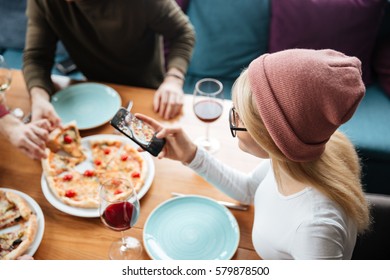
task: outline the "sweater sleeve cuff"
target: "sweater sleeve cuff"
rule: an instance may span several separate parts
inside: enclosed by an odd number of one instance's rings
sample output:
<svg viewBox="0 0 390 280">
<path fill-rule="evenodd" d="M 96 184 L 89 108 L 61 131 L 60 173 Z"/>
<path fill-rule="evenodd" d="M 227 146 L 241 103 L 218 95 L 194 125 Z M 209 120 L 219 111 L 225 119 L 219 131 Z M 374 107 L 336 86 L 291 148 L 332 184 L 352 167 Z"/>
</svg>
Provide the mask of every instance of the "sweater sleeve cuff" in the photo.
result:
<svg viewBox="0 0 390 280">
<path fill-rule="evenodd" d="M 202 148 L 198 146 L 194 159 L 188 164 L 187 165 L 187 166 L 195 171 L 199 168 L 201 167 L 203 160 L 205 157 L 207 152 Z"/>
<path fill-rule="evenodd" d="M 184 74 L 182 75 L 185 75 L 187 71 L 188 65 L 188 61 L 187 61 L 183 58 L 178 57 L 174 57 L 176 58 L 168 59 L 167 69 L 174 68 L 176 68 Z"/>
</svg>

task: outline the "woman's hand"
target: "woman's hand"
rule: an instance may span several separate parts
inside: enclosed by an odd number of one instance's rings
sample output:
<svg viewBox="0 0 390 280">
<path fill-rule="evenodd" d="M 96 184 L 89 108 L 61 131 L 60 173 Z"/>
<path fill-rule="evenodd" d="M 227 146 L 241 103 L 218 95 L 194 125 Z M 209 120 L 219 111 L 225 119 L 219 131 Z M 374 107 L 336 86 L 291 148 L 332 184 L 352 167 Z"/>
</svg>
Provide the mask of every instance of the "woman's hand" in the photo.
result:
<svg viewBox="0 0 390 280">
<path fill-rule="evenodd" d="M 166 138 L 166 143 L 161 151 L 158 156 L 158 159 L 167 158 L 180 161 L 185 164 L 190 163 L 194 158 L 197 150 L 197 146 L 192 142 L 182 128 L 168 128 L 164 127 L 159 123 L 155 120 L 151 118 L 141 114 L 136 114 L 136 117 L 148 124 L 156 131 L 158 132 L 156 136 L 158 138 Z"/>
</svg>

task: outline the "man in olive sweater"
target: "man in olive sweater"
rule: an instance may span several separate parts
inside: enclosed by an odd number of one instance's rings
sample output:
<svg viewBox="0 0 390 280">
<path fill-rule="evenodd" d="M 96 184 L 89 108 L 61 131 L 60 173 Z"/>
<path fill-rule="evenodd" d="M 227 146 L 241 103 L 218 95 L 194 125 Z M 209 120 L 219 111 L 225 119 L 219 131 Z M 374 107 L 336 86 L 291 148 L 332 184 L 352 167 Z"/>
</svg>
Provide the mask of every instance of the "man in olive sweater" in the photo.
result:
<svg viewBox="0 0 390 280">
<path fill-rule="evenodd" d="M 23 73 L 32 99 L 32 120 L 43 119 L 48 119 L 54 127 L 60 123 L 60 119 L 49 101 L 50 97 L 55 91 L 50 77 L 54 59 L 57 41 L 61 40 L 73 61 L 85 76 L 89 80 L 152 88 L 157 88 L 154 98 L 154 110 L 167 119 L 173 118 L 180 113 L 182 106 L 184 77 L 191 57 L 195 39 L 194 30 L 188 19 L 177 4 L 172 0 L 29 0 L 27 8 L 28 24 L 24 57 Z M 166 64 L 168 68 L 165 72 L 162 44 L 162 36 L 170 42 L 170 50 Z"/>
</svg>

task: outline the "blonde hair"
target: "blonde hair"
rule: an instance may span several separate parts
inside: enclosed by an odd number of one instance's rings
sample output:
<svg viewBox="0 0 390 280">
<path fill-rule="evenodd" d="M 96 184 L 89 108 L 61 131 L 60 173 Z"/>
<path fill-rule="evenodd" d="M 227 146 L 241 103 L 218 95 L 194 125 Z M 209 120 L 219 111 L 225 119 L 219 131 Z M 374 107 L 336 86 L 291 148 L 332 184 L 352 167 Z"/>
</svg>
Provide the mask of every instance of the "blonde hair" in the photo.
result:
<svg viewBox="0 0 390 280">
<path fill-rule="evenodd" d="M 280 175 L 281 169 L 297 181 L 314 187 L 338 204 L 345 212 L 349 216 L 355 221 L 359 232 L 361 232 L 368 228 L 370 222 L 368 205 L 363 192 L 361 182 L 361 169 L 359 159 L 353 145 L 341 132 L 337 131 L 333 134 L 327 144 L 324 152 L 319 159 L 309 162 L 294 162 L 288 159 L 284 155 L 275 144 L 267 130 L 259 114 L 252 96 L 248 79 L 247 70 L 244 70 L 233 86 L 233 99 L 238 113 L 243 123 L 254 140 L 259 145 L 269 154 L 277 182 L 280 184 Z"/>
</svg>

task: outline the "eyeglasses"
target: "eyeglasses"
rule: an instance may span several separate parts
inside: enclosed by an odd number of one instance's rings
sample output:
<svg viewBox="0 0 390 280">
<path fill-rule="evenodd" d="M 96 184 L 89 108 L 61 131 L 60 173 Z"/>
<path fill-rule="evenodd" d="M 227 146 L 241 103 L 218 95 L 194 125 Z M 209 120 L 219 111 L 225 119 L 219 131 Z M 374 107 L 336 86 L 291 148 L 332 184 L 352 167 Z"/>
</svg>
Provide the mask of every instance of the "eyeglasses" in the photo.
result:
<svg viewBox="0 0 390 280">
<path fill-rule="evenodd" d="M 230 110 L 229 115 L 229 121 L 231 133 L 233 137 L 236 137 L 236 131 L 247 131 L 247 129 L 242 127 L 238 127 L 239 117 L 238 113 L 236 112 L 234 107 L 233 106 Z"/>
</svg>

